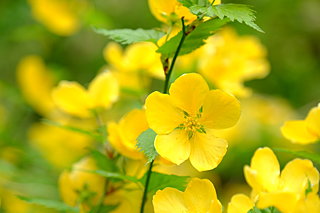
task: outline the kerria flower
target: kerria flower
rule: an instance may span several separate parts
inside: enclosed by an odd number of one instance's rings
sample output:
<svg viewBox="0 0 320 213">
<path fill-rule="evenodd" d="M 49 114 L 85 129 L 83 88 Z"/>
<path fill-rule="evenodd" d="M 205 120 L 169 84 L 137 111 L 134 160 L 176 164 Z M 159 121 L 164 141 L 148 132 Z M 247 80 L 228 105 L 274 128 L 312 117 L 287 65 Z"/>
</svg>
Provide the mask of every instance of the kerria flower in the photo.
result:
<svg viewBox="0 0 320 213">
<path fill-rule="evenodd" d="M 103 72 L 96 77 L 89 85 L 88 91 L 83 86 L 76 82 L 62 81 L 57 87 L 53 89 L 52 93 L 52 97 L 54 102 L 58 108 L 67 113 L 72 115 L 86 118 L 92 116 L 91 110 L 98 108 L 103 108 L 107 109 L 111 107 L 114 102 L 118 99 L 119 92 L 119 88 L 118 83 L 116 79 L 111 72 Z"/>
<path fill-rule="evenodd" d="M 189 23 L 197 19 L 197 16 L 193 15 L 189 10 L 188 8 L 183 6 L 178 0 L 148 0 L 150 9 L 152 14 L 160 21 L 166 23 L 168 23 L 176 21 L 183 17 L 185 18 L 185 20 Z M 220 4 L 222 0 L 214 0 L 214 5 Z M 213 0 L 209 0 L 209 2 L 213 3 Z"/>
<path fill-rule="evenodd" d="M 216 192 L 213 184 L 209 180 L 203 179 L 193 178 L 189 183 L 185 191 L 182 192 L 174 188 L 166 188 L 163 190 L 159 190 L 153 197 L 153 204 L 155 213 L 186 213 L 190 212 L 209 213 L 222 213 L 222 208 L 221 204 L 217 198 Z"/>
<path fill-rule="evenodd" d="M 318 106 L 311 109 L 307 116 L 305 120 L 300 120 L 288 121 L 283 125 L 281 129 L 283 136 L 294 143 L 305 144 L 313 143 L 319 140 L 320 140 L 320 103 Z"/>
<path fill-rule="evenodd" d="M 303 205 L 307 206 L 310 200 L 316 200 L 311 194 L 317 195 L 319 184 L 319 173 L 310 160 L 295 159 L 289 162 L 280 173 L 280 166 L 276 156 L 274 154 L 270 148 L 260 148 L 255 153 L 251 161 L 251 166 L 245 166 L 244 171 L 245 177 L 248 183 L 252 188 L 252 195 L 251 199 L 255 204 L 259 208 L 275 207 L 283 213 L 294 213 L 298 208 L 304 208 Z M 249 206 L 248 200 L 242 196 L 234 199 L 245 203 Z"/>
<path fill-rule="evenodd" d="M 240 114 L 240 105 L 238 100 L 233 96 L 220 90 L 210 90 L 207 84 L 201 75 L 194 73 L 182 75 L 171 86 L 168 94 L 163 94 L 159 92 L 154 92 L 147 97 L 146 102 L 146 113 L 148 124 L 157 134 L 155 141 L 155 147 L 160 156 L 178 165 L 190 158 L 191 164 L 199 171 L 204 171 L 213 169 L 220 163 L 227 150 L 227 141 L 221 138 L 216 137 L 214 133 L 214 129 L 223 129 L 231 127 L 238 121 Z"/>
</svg>

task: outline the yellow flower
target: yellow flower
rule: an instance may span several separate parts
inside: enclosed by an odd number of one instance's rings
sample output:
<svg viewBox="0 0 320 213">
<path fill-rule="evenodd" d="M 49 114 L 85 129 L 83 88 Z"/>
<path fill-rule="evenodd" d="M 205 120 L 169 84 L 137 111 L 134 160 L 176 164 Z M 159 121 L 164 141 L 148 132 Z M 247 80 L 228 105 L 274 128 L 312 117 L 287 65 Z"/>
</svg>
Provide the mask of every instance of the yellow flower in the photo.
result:
<svg viewBox="0 0 320 213">
<path fill-rule="evenodd" d="M 119 123 L 111 122 L 108 125 L 108 137 L 109 141 L 114 148 L 120 153 L 125 156 L 134 159 L 144 159 L 143 153 L 138 150 L 136 146 L 137 138 L 141 133 L 149 128 L 146 118 L 144 110 L 134 109 L 120 119 Z"/>
<path fill-rule="evenodd" d="M 228 205 L 227 213 L 248 213 L 248 211 L 254 207 L 254 203 L 250 198 L 243 194 L 238 194 L 234 195 Z"/>
<path fill-rule="evenodd" d="M 194 212 L 205 213 L 222 213 L 222 207 L 217 197 L 215 189 L 213 184 L 209 180 L 203 179 L 193 178 L 189 183 L 185 191 L 183 192 L 173 188 L 166 188 L 163 190 L 159 190 L 153 197 L 153 204 L 155 213 L 185 213 L 189 212 L 196 213 Z"/>
<path fill-rule="evenodd" d="M 189 23 L 197 19 L 197 17 L 190 12 L 188 8 L 184 7 L 181 3 L 176 0 L 148 0 L 150 9 L 152 14 L 160 21 L 166 23 L 168 23 L 176 21 L 184 17 L 187 22 Z M 214 5 L 220 4 L 222 2 L 219 0 L 215 0 Z M 214 0 L 209 0 L 210 3 Z"/>
<path fill-rule="evenodd" d="M 53 76 L 46 67 L 41 57 L 34 55 L 30 55 L 23 58 L 19 63 L 17 69 L 17 79 L 20 87 L 22 91 L 23 95 L 29 104 L 38 112 L 43 115 L 50 115 L 53 111 L 55 107 L 53 102 L 51 98 L 51 91 L 55 84 L 55 80 Z"/>
<path fill-rule="evenodd" d="M 180 164 L 189 158 L 193 166 L 199 171 L 211 170 L 219 164 L 226 152 L 227 148 L 227 143 L 224 139 L 218 138 L 214 135 L 214 129 L 221 129 L 228 128 L 236 124 L 240 115 L 240 105 L 237 99 L 231 95 L 220 90 L 210 90 L 206 82 L 199 74 L 192 73 L 183 75 L 176 80 L 171 86 L 169 91 L 170 95 L 158 92 L 154 92 L 147 97 L 146 102 L 146 114 L 149 125 L 157 134 L 155 141 L 155 147 L 160 156 L 176 164 Z"/>
<path fill-rule="evenodd" d="M 288 163 L 280 174 L 279 162 L 270 148 L 260 148 L 255 153 L 251 161 L 251 166 L 245 166 L 244 171 L 245 177 L 248 183 L 253 188 L 253 200 L 257 202 L 257 207 L 261 208 L 265 208 L 273 206 L 277 208 L 283 213 L 292 212 L 300 199 L 304 199 L 308 190 L 310 194 L 315 194 L 318 192 L 319 184 L 319 173 L 310 160 L 295 159 Z"/>
<path fill-rule="evenodd" d="M 218 88 L 232 93 L 238 96 L 247 96 L 250 94 L 251 90 L 243 86 L 244 81 L 265 77 L 269 71 L 269 65 L 266 59 L 266 50 L 256 38 L 251 36 L 246 36 L 240 37 L 230 28 L 226 28 L 208 39 L 206 43 L 201 49 L 198 68 L 200 73 L 201 73 Z"/>
<path fill-rule="evenodd" d="M 281 129 L 283 136 L 294 143 L 305 144 L 313 143 L 319 140 L 320 138 L 320 103 L 318 106 L 311 109 L 308 115 L 305 120 L 300 120 L 288 121 L 283 125 Z"/>
<path fill-rule="evenodd" d="M 74 11 L 75 5 L 72 4 L 72 1 L 60 0 L 28 0 L 31 7 L 33 16 L 40 22 L 44 25 L 52 32 L 58 35 L 66 36 L 74 34 L 79 28 L 80 23 L 79 23 L 76 11 Z"/>
<path fill-rule="evenodd" d="M 118 99 L 119 90 L 117 81 L 111 72 L 103 72 L 96 77 L 89 85 L 88 91 L 83 86 L 76 82 L 62 81 L 57 87 L 53 89 L 52 94 L 53 100 L 57 107 L 69 114 L 81 117 L 90 117 L 91 115 L 90 110 L 101 107 L 102 108 L 110 108 L 113 103 Z"/>
<path fill-rule="evenodd" d="M 306 197 L 305 199 L 301 199 L 298 203 L 296 208 L 295 209 L 293 213 L 319 213 L 320 211 L 320 199 L 318 195 L 317 194 L 309 193 Z"/>
<path fill-rule="evenodd" d="M 138 89 L 142 89 L 150 84 L 150 77 L 161 79 L 165 78 L 164 77 L 164 73 L 159 53 L 156 53 L 157 47 L 156 45 L 150 42 L 141 42 L 129 45 L 124 51 L 119 44 L 113 42 L 108 44 L 105 48 L 103 53 L 105 59 L 108 63 L 108 67 L 114 74 L 117 78 L 122 88 Z"/>
<path fill-rule="evenodd" d="M 104 196 L 104 192 L 105 178 L 99 175 L 90 173 L 89 171 L 97 170 L 98 169 L 95 162 L 92 158 L 85 158 L 73 165 L 73 166 L 71 171 L 64 171 L 60 176 L 59 181 L 59 185 L 60 193 L 62 198 L 65 203 L 71 206 L 76 206 L 80 204 L 83 209 L 87 209 L 88 208 L 98 204 L 101 200 L 102 196 Z"/>
<path fill-rule="evenodd" d="M 28 130 L 28 136 L 31 143 L 34 146 L 42 153 L 43 157 L 49 161 L 53 165 L 58 168 L 63 168 L 68 167 L 78 159 L 82 156 L 88 152 L 88 148 L 92 147 L 93 142 L 90 137 L 79 133 L 74 132 L 61 128 L 53 126 L 42 124 L 35 124 Z"/>
</svg>

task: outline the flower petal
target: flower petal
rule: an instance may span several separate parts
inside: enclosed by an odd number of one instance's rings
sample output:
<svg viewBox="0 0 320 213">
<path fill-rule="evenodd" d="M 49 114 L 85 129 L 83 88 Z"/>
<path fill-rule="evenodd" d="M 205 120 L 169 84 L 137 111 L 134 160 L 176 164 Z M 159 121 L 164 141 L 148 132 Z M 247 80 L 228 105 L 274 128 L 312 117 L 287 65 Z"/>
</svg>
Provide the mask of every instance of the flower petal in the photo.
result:
<svg viewBox="0 0 320 213">
<path fill-rule="evenodd" d="M 52 97 L 54 102 L 59 108 L 67 113 L 78 116 L 83 117 L 89 117 L 90 115 L 89 110 L 92 106 L 92 101 L 86 91 L 81 85 L 76 82 L 74 82 L 62 81 L 52 92 Z"/>
<path fill-rule="evenodd" d="M 185 205 L 185 202 L 183 198 L 183 192 L 176 190 L 178 189 L 170 188 L 165 188 L 164 190 L 160 190 L 153 196 L 153 200 L 152 200 L 154 208 L 154 212 L 157 213 L 187 213 L 188 211 Z"/>
<path fill-rule="evenodd" d="M 293 142 L 294 143 L 306 144 L 316 142 L 317 138 L 318 139 L 317 135 L 313 134 L 308 128 L 307 125 L 308 125 L 306 121 L 302 120 L 298 120 L 294 121 L 288 121 L 281 127 L 281 131 L 284 137 Z"/>
<path fill-rule="evenodd" d="M 185 74 L 181 76 L 172 83 L 170 87 L 170 96 L 175 105 L 189 114 L 194 116 L 198 114 L 201 107 L 208 92 L 209 92 L 209 88 L 206 82 L 200 74 L 192 73 L 189 74 Z"/>
<path fill-rule="evenodd" d="M 148 125 L 145 114 L 145 110 L 134 109 L 124 116 L 121 120 L 119 124 L 120 124 L 121 131 L 120 129 L 121 134 L 120 137 L 121 137 L 123 141 L 123 145 L 130 149 L 134 150 L 138 150 L 137 149 L 136 145 L 138 136 L 149 128 Z"/>
<path fill-rule="evenodd" d="M 254 203 L 253 202 L 250 198 L 243 194 L 235 194 L 231 199 L 231 200 L 228 205 L 228 209 L 227 212 L 230 213 L 248 213 L 248 211 L 254 207 Z"/>
<path fill-rule="evenodd" d="M 212 205 L 218 206 L 217 205 L 218 202 L 216 192 L 214 186 L 209 180 L 205 179 L 193 178 L 189 183 L 184 193 L 184 197 L 186 205 L 188 208 L 189 212 L 206 212 L 213 213 L 213 211 L 208 210 L 212 209 Z M 219 211 L 215 211 L 216 213 L 220 212 L 221 213 L 221 207 Z"/>
<path fill-rule="evenodd" d="M 271 192 L 267 193 L 260 193 L 258 202 L 256 203 L 257 207 L 262 209 L 264 208 L 273 207 L 271 206 L 275 207 L 281 211 L 279 212 L 292 212 L 295 207 L 298 200 L 298 195 L 294 193 L 288 192 Z"/>
<path fill-rule="evenodd" d="M 320 137 L 320 103 L 319 106 L 312 109 L 311 110 L 308 115 L 306 119 L 307 125 L 307 126 L 311 132 L 318 136 L 318 140 Z"/>
<path fill-rule="evenodd" d="M 188 136 L 184 130 L 174 130 L 173 132 L 167 135 L 157 135 L 155 139 L 155 147 L 160 156 L 178 165 L 182 163 L 186 160 L 187 160 L 190 155 L 190 142 L 188 138 Z"/>
<path fill-rule="evenodd" d="M 175 8 L 178 3 L 176 2 L 178 1 L 166 0 L 148 0 L 149 6 L 152 14 L 159 20 L 163 22 L 167 22 L 170 15 L 175 12 Z"/>
<path fill-rule="evenodd" d="M 280 171 L 280 167 L 277 158 L 271 149 L 267 148 L 259 148 L 255 153 L 251 160 L 251 167 L 245 167 L 244 172 L 247 181 L 250 186 L 254 189 L 259 192 L 260 190 L 267 191 L 271 191 L 275 190 L 278 186 Z"/>
<path fill-rule="evenodd" d="M 118 99 L 119 93 L 119 88 L 117 80 L 113 75 L 111 72 L 104 72 L 100 74 L 90 83 L 88 91 L 93 101 L 94 105 L 94 107 L 101 107 L 108 108 Z"/>
<path fill-rule="evenodd" d="M 219 138 L 218 138 L 214 136 L 212 131 L 208 131 L 205 133 L 195 133 L 192 139 L 191 144 L 191 148 L 190 161 L 193 166 L 199 171 L 205 171 L 210 170 L 216 168 L 221 161 L 227 150 L 228 145 L 226 140 Z"/>
<path fill-rule="evenodd" d="M 168 134 L 174 130 L 177 127 L 184 121 L 183 112 L 173 105 L 169 95 L 160 93 L 161 92 L 154 92 L 148 96 L 146 100 L 146 114 L 148 123 L 151 129 L 152 129 L 158 134 Z"/>
<path fill-rule="evenodd" d="M 310 185 L 313 191 L 313 192 L 317 193 L 318 192 L 319 184 L 319 173 L 317 169 L 315 168 L 310 160 L 294 159 L 287 164 L 283 170 L 280 177 L 281 185 L 283 187 L 283 191 L 287 191 L 297 193 L 304 194 L 306 190 L 309 186 L 310 183 Z"/>
<path fill-rule="evenodd" d="M 144 159 L 144 157 L 143 153 L 142 153 L 137 150 L 132 149 L 125 144 L 124 139 L 120 136 L 123 134 L 120 130 L 121 126 L 113 122 L 110 122 L 108 125 L 107 132 L 108 130 L 108 139 L 113 148 L 123 155 L 129 158 L 136 159 Z"/>
<path fill-rule="evenodd" d="M 215 129 L 222 129 L 231 127 L 235 125 L 239 119 L 240 115 L 240 104 L 238 100 L 233 96 L 227 93 L 220 90 L 211 90 L 207 95 L 204 101 L 203 107 L 203 111 L 202 116 L 200 121 L 205 127 Z"/>
</svg>

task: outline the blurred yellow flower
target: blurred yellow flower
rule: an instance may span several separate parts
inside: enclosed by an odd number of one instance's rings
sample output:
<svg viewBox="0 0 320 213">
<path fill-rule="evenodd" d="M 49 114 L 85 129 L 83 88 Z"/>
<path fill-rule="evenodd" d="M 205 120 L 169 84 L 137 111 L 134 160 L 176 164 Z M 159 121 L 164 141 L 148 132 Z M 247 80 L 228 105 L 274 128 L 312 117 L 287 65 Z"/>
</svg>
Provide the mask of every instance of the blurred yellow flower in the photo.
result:
<svg viewBox="0 0 320 213">
<path fill-rule="evenodd" d="M 28 136 L 30 141 L 32 145 L 36 147 L 42 154 L 44 158 L 48 160 L 53 166 L 61 169 L 69 166 L 82 156 L 88 152 L 88 148 L 92 147 L 93 142 L 90 137 L 85 135 L 68 130 L 53 126 L 42 124 L 35 124 L 29 129 Z"/>
<path fill-rule="evenodd" d="M 184 17 L 187 23 L 189 23 L 197 19 L 197 16 L 193 15 L 189 10 L 189 9 L 185 7 L 177 0 L 148 0 L 150 9 L 152 14 L 160 21 L 165 23 L 169 23 L 174 22 L 178 20 L 183 17 Z M 222 0 L 215 0 L 214 5 L 220 4 Z M 209 0 L 209 2 L 213 2 L 213 0 Z"/>
<path fill-rule="evenodd" d="M 153 197 L 153 204 L 155 213 L 184 213 L 189 212 L 196 213 L 194 212 L 218 213 L 222 213 L 222 208 L 221 204 L 217 198 L 216 192 L 213 184 L 209 180 L 203 179 L 193 178 L 189 183 L 185 191 L 182 192 L 174 188 L 166 188 L 163 190 L 159 190 Z"/>
<path fill-rule="evenodd" d="M 311 109 L 307 116 L 305 120 L 301 120 L 287 121 L 281 128 L 281 129 L 283 136 L 294 143 L 305 144 L 313 143 L 319 141 L 320 139 L 320 103 L 318 106 Z"/>
<path fill-rule="evenodd" d="M 146 113 L 148 124 L 157 134 L 155 141 L 155 147 L 160 156 L 176 164 L 180 164 L 189 158 L 192 165 L 199 171 L 211 170 L 219 164 L 227 150 L 227 141 L 221 138 L 217 138 L 214 133 L 214 129 L 223 129 L 228 128 L 236 124 L 240 115 L 240 105 L 237 99 L 231 95 L 220 90 L 210 90 L 206 82 L 199 74 L 192 73 L 183 75 L 176 80 L 171 86 L 169 91 L 170 95 L 158 92 L 154 92 L 147 97 L 146 102 Z"/>
<path fill-rule="evenodd" d="M 243 194 L 237 194 L 235 195 L 234 195 L 228 205 L 227 212 L 228 213 L 248 213 L 248 211 L 254 207 L 254 203 L 250 198 Z"/>
<path fill-rule="evenodd" d="M 71 0 L 28 0 L 31 7 L 34 18 L 36 19 L 49 29 L 52 32 L 58 35 L 64 36 L 68 36 L 73 34 L 79 29 L 80 25 L 75 9 L 77 5 L 73 5 L 78 2 Z"/>
<path fill-rule="evenodd" d="M 136 159 L 144 159 L 144 154 L 138 150 L 136 145 L 138 136 L 143 132 L 149 128 L 146 118 L 144 110 L 134 109 L 121 118 L 121 120 L 117 123 L 111 121 L 108 125 L 108 138 L 111 145 L 120 153 L 125 156 L 129 158 Z"/>
<path fill-rule="evenodd" d="M 277 208 L 284 213 L 289 213 L 293 212 L 300 201 L 306 199 L 306 194 L 317 194 L 319 186 L 319 173 L 310 160 L 294 159 L 287 164 L 280 174 L 280 167 L 277 159 L 271 149 L 267 148 L 260 148 L 255 153 L 251 161 L 251 166 L 245 166 L 244 171 L 245 177 L 248 183 L 252 188 L 252 199 L 256 204 L 258 208 L 265 208 L 273 206 Z"/>
<path fill-rule="evenodd" d="M 76 82 L 63 81 L 59 83 L 57 87 L 53 89 L 52 93 L 52 97 L 54 102 L 58 108 L 65 112 L 75 116 L 84 117 L 89 117 L 93 114 L 90 110 L 98 108 L 110 108 L 113 103 L 118 99 L 119 89 L 117 80 L 111 72 L 104 72 L 96 76 L 93 80 L 89 85 L 88 91 L 83 86 Z"/>
<path fill-rule="evenodd" d="M 23 58 L 19 63 L 17 67 L 17 79 L 23 95 L 29 104 L 39 113 L 43 115 L 49 116 L 53 112 L 55 107 L 51 97 L 51 91 L 54 86 L 55 82 L 54 76 L 50 72 L 46 67 L 41 57 L 34 55 L 30 55 Z"/>
<path fill-rule="evenodd" d="M 114 73 L 118 80 L 122 88 L 141 89 L 149 85 L 150 81 L 150 77 L 161 79 L 165 78 L 164 77 L 164 73 L 160 57 L 162 56 L 156 52 L 157 46 L 150 42 L 141 42 L 129 45 L 124 51 L 119 44 L 111 42 L 107 45 L 104 50 L 103 54 L 105 59 L 108 63 L 108 68 Z"/>
<path fill-rule="evenodd" d="M 240 37 L 230 28 L 226 28 L 215 35 L 209 38 L 204 46 L 200 49 L 198 67 L 200 73 L 201 73 L 216 87 L 232 93 L 237 96 L 246 96 L 250 95 L 251 90 L 243 86 L 243 82 L 257 78 L 263 78 L 269 73 L 269 65 L 266 59 L 266 50 L 258 40 L 258 39 L 252 36 L 246 36 Z"/>
<path fill-rule="evenodd" d="M 76 206 L 80 205 L 82 209 L 82 212 L 87 212 L 86 210 L 91 207 L 98 204 L 102 199 L 104 192 L 105 178 L 99 175 L 88 172 L 93 171 L 98 169 L 94 160 L 94 159 L 88 157 L 83 159 L 77 163 L 73 165 L 71 171 L 65 170 L 60 176 L 59 181 L 59 185 L 60 193 L 62 198 L 65 203 L 71 206 Z"/>
</svg>

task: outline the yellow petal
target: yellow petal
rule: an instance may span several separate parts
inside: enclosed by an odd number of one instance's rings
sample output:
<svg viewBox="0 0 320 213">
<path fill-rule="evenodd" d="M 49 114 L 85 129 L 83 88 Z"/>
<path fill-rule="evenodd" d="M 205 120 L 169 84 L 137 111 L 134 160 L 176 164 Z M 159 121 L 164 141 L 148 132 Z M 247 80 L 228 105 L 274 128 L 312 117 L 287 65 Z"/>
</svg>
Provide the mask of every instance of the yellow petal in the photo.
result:
<svg viewBox="0 0 320 213">
<path fill-rule="evenodd" d="M 231 127 L 235 125 L 239 119 L 240 115 L 240 104 L 238 100 L 233 96 L 227 93 L 220 90 L 211 90 L 205 98 L 203 106 L 203 111 L 202 116 L 200 121 L 205 127 L 215 129 L 221 129 Z"/>
<path fill-rule="evenodd" d="M 190 155 L 190 142 L 188 138 L 188 136 L 185 131 L 181 130 L 174 130 L 174 131 L 167 135 L 157 135 L 155 141 L 155 147 L 160 156 L 178 165 L 182 163 L 186 160 L 187 160 Z"/>
<path fill-rule="evenodd" d="M 295 121 L 288 121 L 281 127 L 281 131 L 284 137 L 291 141 L 295 143 L 306 144 L 316 142 L 317 138 L 318 139 L 317 135 L 313 134 L 308 128 L 307 126 L 307 122 L 303 120 L 297 120 Z"/>
<path fill-rule="evenodd" d="M 250 168 L 246 166 L 244 171 L 246 179 L 249 185 L 254 189 L 258 191 L 260 190 L 269 191 L 275 190 L 278 186 L 280 171 L 280 167 L 277 158 L 271 149 L 267 148 L 259 148 L 255 153 L 251 160 L 251 164 Z"/>
<path fill-rule="evenodd" d="M 307 126 L 311 132 L 318 136 L 318 141 L 320 137 L 320 103 L 318 107 L 314 107 L 309 113 L 306 119 L 307 125 Z"/>
<path fill-rule="evenodd" d="M 115 149 L 118 152 L 125 156 L 129 158 L 136 159 L 143 159 L 144 157 L 143 153 L 142 153 L 137 150 L 132 149 L 124 144 L 126 144 L 126 142 L 124 142 L 122 137 L 121 134 L 123 134 L 120 130 L 121 126 L 113 122 L 112 122 L 108 124 L 107 132 L 108 130 L 108 139 L 110 143 Z"/>
<path fill-rule="evenodd" d="M 163 22 L 167 22 L 169 17 L 172 13 L 174 13 L 177 2 L 176 0 L 148 0 L 149 6 L 150 9 L 152 14 L 159 20 Z"/>
<path fill-rule="evenodd" d="M 219 206 L 216 193 L 214 186 L 210 181 L 205 179 L 193 178 L 189 183 L 184 193 L 184 197 L 186 205 L 188 208 L 189 212 L 196 212 L 221 213 L 221 208 L 214 212 L 213 211 L 209 211 L 212 207 L 213 206 Z"/>
<path fill-rule="evenodd" d="M 250 198 L 243 194 L 237 194 L 232 197 L 230 203 L 229 201 L 227 213 L 246 213 L 255 206 L 254 205 L 253 201 Z"/>
<path fill-rule="evenodd" d="M 127 114 L 121 119 L 120 124 L 121 130 L 120 128 L 121 135 L 120 135 L 123 140 L 123 145 L 130 149 L 134 150 L 138 150 L 137 149 L 136 145 L 138 136 L 143 132 L 149 128 L 148 125 L 145 114 L 145 110 L 134 109 Z"/>
<path fill-rule="evenodd" d="M 172 83 L 170 87 L 170 95 L 172 98 L 172 100 L 176 106 L 193 116 L 197 115 L 203 103 L 206 96 L 209 91 L 209 88 L 206 82 L 201 75 L 194 73 L 186 74 L 181 76 Z"/>
<path fill-rule="evenodd" d="M 86 91 L 81 85 L 76 82 L 74 82 L 62 81 L 52 92 L 52 97 L 54 102 L 59 108 L 67 113 L 78 116 L 83 117 L 89 117 L 90 115 L 89 111 L 88 111 L 92 106 L 92 101 Z"/>
<path fill-rule="evenodd" d="M 117 80 L 113 75 L 111 72 L 104 72 L 100 74 L 90 83 L 88 91 L 93 101 L 94 107 L 101 107 L 108 108 L 118 99 L 119 93 L 119 88 Z"/>
<path fill-rule="evenodd" d="M 212 131 L 208 131 L 204 134 L 205 133 L 195 133 L 191 140 L 191 146 L 190 161 L 193 166 L 199 171 L 205 171 L 210 170 L 216 168 L 221 161 L 225 154 L 227 150 L 228 145 L 226 140 L 219 138 L 215 137 Z"/>
<path fill-rule="evenodd" d="M 318 192 L 319 184 L 319 173 L 317 169 L 315 168 L 310 160 L 295 159 L 291 161 L 286 165 L 281 174 L 280 180 L 283 191 L 288 191 L 296 193 L 303 195 L 308 187 L 310 182 L 311 186 L 311 187 L 315 193 Z"/>
<path fill-rule="evenodd" d="M 167 134 L 173 131 L 179 124 L 183 123 L 184 119 L 183 116 L 183 112 L 173 105 L 170 97 L 166 94 L 162 94 L 159 92 L 154 92 L 148 96 L 146 100 L 146 114 L 148 123 L 151 129 L 152 129 L 158 134 Z"/>
<path fill-rule="evenodd" d="M 294 193 L 288 192 L 277 192 L 273 193 L 261 193 L 259 197 L 259 200 L 256 205 L 257 205 L 257 207 L 262 209 L 264 208 L 273 207 L 271 206 L 275 207 L 281 211 L 279 212 L 284 212 L 284 213 L 288 212 L 292 212 L 298 200 L 298 195 Z"/>
<path fill-rule="evenodd" d="M 118 45 L 120 44 L 114 42 L 110 42 L 104 49 L 103 52 L 104 58 L 108 63 L 109 64 L 114 67 L 118 69 L 121 69 L 122 65 L 123 51 L 121 45 Z"/>
<path fill-rule="evenodd" d="M 319 213 L 320 211 L 320 199 L 318 195 L 313 193 L 309 193 L 306 198 L 304 198 L 300 199 L 298 203 L 296 208 L 295 209 L 294 213 Z"/>
<path fill-rule="evenodd" d="M 166 188 L 163 190 L 159 190 L 153 197 L 153 199 L 154 213 L 185 213 L 189 212 L 185 206 L 185 202 L 183 198 L 183 192 L 176 190 L 178 189 L 170 188 Z"/>
</svg>

